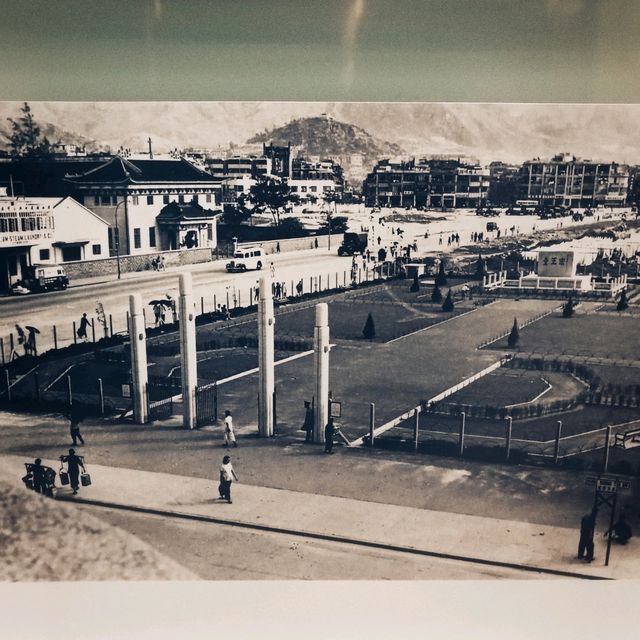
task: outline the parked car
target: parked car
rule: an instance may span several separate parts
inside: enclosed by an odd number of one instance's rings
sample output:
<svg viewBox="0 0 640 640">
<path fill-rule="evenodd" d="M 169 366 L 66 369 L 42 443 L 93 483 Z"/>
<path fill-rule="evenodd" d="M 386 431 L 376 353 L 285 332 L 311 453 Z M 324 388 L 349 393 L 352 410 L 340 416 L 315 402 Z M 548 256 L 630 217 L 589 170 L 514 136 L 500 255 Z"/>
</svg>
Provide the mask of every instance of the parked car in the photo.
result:
<svg viewBox="0 0 640 640">
<path fill-rule="evenodd" d="M 362 253 L 367 249 L 368 243 L 368 233 L 362 233 L 346 232 L 343 237 L 343 241 L 338 250 L 338 255 L 341 256 L 353 255 L 355 253 Z"/>
<path fill-rule="evenodd" d="M 489 232 L 496 231 L 498 230 L 498 226 L 496 222 L 490 221 L 486 223 L 486 231 Z"/>
</svg>

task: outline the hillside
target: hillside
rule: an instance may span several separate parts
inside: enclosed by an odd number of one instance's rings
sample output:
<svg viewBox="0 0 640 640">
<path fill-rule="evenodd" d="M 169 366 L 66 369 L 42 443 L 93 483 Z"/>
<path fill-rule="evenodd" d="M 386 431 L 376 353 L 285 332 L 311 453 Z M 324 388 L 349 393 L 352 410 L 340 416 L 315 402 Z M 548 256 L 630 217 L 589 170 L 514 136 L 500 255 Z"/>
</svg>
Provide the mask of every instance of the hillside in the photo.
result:
<svg viewBox="0 0 640 640">
<path fill-rule="evenodd" d="M 373 165 L 378 158 L 401 155 L 405 152 L 397 145 L 373 136 L 364 129 L 323 115 L 319 116 L 294 119 L 287 124 L 267 130 L 248 139 L 247 144 L 251 144 L 272 142 L 278 145 L 290 144 L 297 147 L 302 156 L 338 157 L 342 158 L 347 178 L 350 171 L 348 157 L 353 154 L 363 155 L 365 167 Z"/>
</svg>

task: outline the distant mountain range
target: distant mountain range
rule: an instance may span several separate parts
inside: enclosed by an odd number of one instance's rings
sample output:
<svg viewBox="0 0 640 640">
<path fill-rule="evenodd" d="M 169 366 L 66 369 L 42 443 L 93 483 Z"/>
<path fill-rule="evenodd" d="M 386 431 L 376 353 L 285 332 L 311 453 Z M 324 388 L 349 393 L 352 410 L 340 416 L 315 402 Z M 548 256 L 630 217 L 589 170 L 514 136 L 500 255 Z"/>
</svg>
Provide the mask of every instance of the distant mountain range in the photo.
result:
<svg viewBox="0 0 640 640">
<path fill-rule="evenodd" d="M 564 151 L 595 160 L 640 163 L 640 105 L 561 105 L 430 103 L 355 103 L 231 102 L 127 103 L 31 102 L 34 116 L 51 140 L 87 144 L 90 148 L 109 147 L 114 150 L 122 146 L 145 151 L 149 136 L 157 152 L 186 147 L 207 148 L 228 147 L 229 143 L 242 144 L 249 140 L 299 143 L 311 155 L 342 155 L 361 152 L 367 158 L 403 153 L 414 155 L 448 154 L 476 157 L 485 163 L 494 160 L 518 162 L 535 157 L 547 157 Z M 7 116 L 17 117 L 20 103 L 0 101 L 0 146 L 8 130 Z"/>
</svg>

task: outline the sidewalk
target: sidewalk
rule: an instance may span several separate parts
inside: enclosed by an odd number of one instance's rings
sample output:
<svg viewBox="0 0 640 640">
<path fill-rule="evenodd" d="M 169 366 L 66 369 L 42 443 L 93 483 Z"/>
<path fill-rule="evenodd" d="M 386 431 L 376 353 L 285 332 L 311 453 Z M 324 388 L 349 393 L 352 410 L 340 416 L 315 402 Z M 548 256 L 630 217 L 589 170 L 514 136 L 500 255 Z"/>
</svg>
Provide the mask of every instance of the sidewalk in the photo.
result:
<svg viewBox="0 0 640 640">
<path fill-rule="evenodd" d="M 66 487 L 56 492 L 59 499 L 126 507 L 259 528 L 342 540 L 358 544 L 371 544 L 394 548 L 405 548 L 443 557 L 543 570 L 554 573 L 595 578 L 640 578 L 640 556 L 635 538 L 628 546 L 612 546 L 609 567 L 604 566 L 606 542 L 600 533 L 596 537 L 596 560 L 591 564 L 575 559 L 579 532 L 575 529 L 412 508 L 234 483 L 232 490 L 234 502 L 230 505 L 217 499 L 217 481 L 167 474 L 89 465 L 93 486 L 81 489 L 76 499 Z M 1 456 L 0 476 L 15 484 L 24 473 L 24 457 Z M 58 468 L 60 463 L 46 460 L 42 463 Z"/>
</svg>

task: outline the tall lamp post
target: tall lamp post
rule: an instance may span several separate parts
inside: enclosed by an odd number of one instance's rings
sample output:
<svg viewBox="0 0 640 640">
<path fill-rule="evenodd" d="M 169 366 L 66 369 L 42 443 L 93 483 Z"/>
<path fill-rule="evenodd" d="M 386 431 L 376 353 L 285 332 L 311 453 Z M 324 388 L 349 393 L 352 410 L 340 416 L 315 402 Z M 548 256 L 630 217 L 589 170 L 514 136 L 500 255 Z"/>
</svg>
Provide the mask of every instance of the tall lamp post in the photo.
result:
<svg viewBox="0 0 640 640">
<path fill-rule="evenodd" d="M 121 202 L 116 204 L 115 213 L 115 235 L 114 242 L 116 251 L 117 267 L 117 279 L 121 279 L 120 251 L 120 237 L 118 219 L 118 208 L 124 204 L 126 205 L 128 196 L 126 194 L 124 198 Z"/>
</svg>

